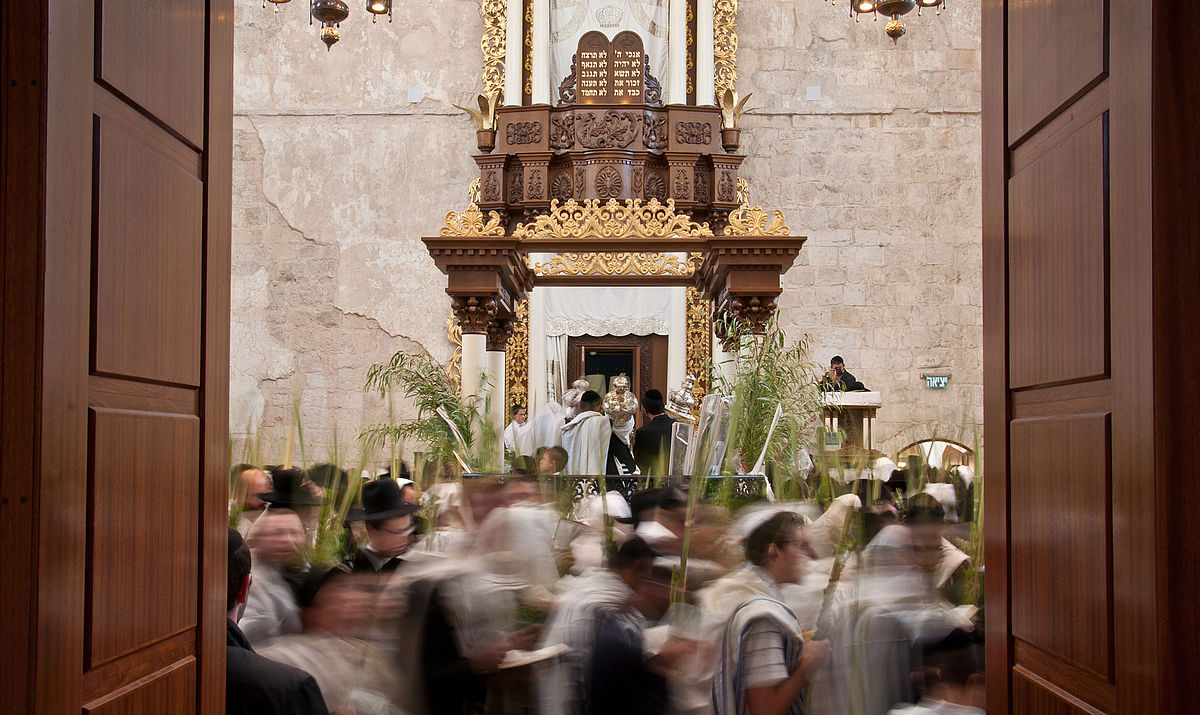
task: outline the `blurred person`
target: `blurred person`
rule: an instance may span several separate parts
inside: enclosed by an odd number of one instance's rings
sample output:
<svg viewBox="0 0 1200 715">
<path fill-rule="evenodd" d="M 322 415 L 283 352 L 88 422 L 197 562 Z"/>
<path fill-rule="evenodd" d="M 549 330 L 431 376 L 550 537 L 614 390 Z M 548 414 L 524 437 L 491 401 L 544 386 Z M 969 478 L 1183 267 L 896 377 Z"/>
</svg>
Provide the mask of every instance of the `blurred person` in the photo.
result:
<svg viewBox="0 0 1200 715">
<path fill-rule="evenodd" d="M 644 508 L 640 510 L 641 516 L 635 530 L 635 534 L 643 539 L 660 553 L 668 553 L 679 554 L 687 514 L 687 494 L 676 485 L 665 485 L 655 492 L 655 508 L 648 513 Z"/>
<path fill-rule="evenodd" d="M 299 611 L 288 577 L 293 577 L 305 571 L 304 551 L 305 537 L 303 526 L 298 515 L 290 510 L 272 508 L 257 521 L 247 542 L 253 555 L 252 583 L 240 625 L 248 640 L 256 645 L 285 633 L 295 633 L 301 630 Z"/>
<path fill-rule="evenodd" d="M 300 470 L 277 468 L 269 471 L 273 487 L 271 491 L 258 496 L 271 505 L 271 509 L 288 509 L 298 515 L 301 519 L 308 545 L 313 546 L 323 503 L 324 490 L 313 482 Z"/>
<path fill-rule="evenodd" d="M 528 414 L 526 408 L 522 405 L 514 405 L 511 410 L 511 421 L 506 427 L 503 433 L 503 447 L 506 455 L 513 455 L 517 454 L 518 442 L 520 436 L 528 426 L 527 421 Z"/>
<path fill-rule="evenodd" d="M 417 532 L 414 514 L 420 509 L 418 505 L 405 501 L 402 488 L 395 480 L 386 477 L 369 481 L 362 486 L 361 498 L 363 506 L 352 511 L 347 520 L 364 522 L 366 539 L 358 549 L 351 564 L 352 570 L 359 572 L 386 573 L 393 571 L 402 564 L 401 556 L 409 550 Z"/>
<path fill-rule="evenodd" d="M 569 454 L 565 472 L 572 475 L 599 475 L 605 473 L 609 447 L 612 435 L 611 421 L 598 411 L 602 401 L 600 395 L 592 390 L 586 390 L 580 397 L 578 411 L 573 419 L 562 429 L 562 445 Z"/>
<path fill-rule="evenodd" d="M 244 538 L 254 522 L 260 517 L 267 505 L 260 495 L 271 491 L 271 482 L 266 472 L 250 464 L 239 464 L 231 469 L 233 480 L 233 508 L 240 508 L 237 529 Z"/>
<path fill-rule="evenodd" d="M 665 403 L 662 393 L 656 389 L 650 389 L 645 392 L 640 406 L 645 419 L 643 426 L 636 431 L 633 438 L 632 449 L 635 460 L 643 475 L 666 475 L 668 471 L 669 452 L 672 427 L 675 421 L 665 413 Z"/>
<path fill-rule="evenodd" d="M 251 583 L 251 553 L 239 532 L 231 528 L 228 534 L 227 591 L 226 711 L 227 715 L 327 715 L 328 711 L 319 687 L 313 676 L 304 671 L 269 659 L 257 654 L 237 624 L 246 605 Z"/>
<path fill-rule="evenodd" d="M 313 568 L 302 583 L 298 595 L 304 632 L 281 636 L 259 648 L 262 656 L 310 672 L 320 687 L 326 706 L 331 712 L 348 715 L 401 715 L 401 710 L 393 704 L 401 697 L 386 653 L 364 637 L 378 616 L 373 607 L 376 602 L 375 591 L 367 576 L 350 572 L 343 566 Z"/>
<path fill-rule="evenodd" d="M 664 616 L 670 602 L 672 569 L 655 565 L 636 585 L 630 609 L 602 609 L 597 619 L 590 677 L 590 711 L 594 713 L 622 713 L 656 715 L 668 712 L 670 703 L 669 681 L 696 651 L 698 644 L 693 640 L 670 636 L 664 644 L 651 652 L 647 644 L 647 624 Z"/>
<path fill-rule="evenodd" d="M 975 633 L 959 630 L 955 630 L 940 642 L 925 651 L 924 666 L 922 673 L 924 696 L 917 704 L 900 705 L 889 711 L 889 715 L 982 715 L 985 711 L 983 679 L 983 645 Z"/>
<path fill-rule="evenodd" d="M 645 619 L 660 617 L 669 599 L 669 583 L 653 573 L 655 553 L 644 541 L 635 537 L 623 543 L 612 558 L 609 568 L 595 571 L 578 579 L 559 602 L 546 624 L 539 644 L 544 647 L 563 643 L 572 650 L 543 666 L 538 678 L 540 712 L 549 715 L 621 711 L 640 712 L 663 712 L 666 704 L 666 681 L 653 670 L 664 664 L 655 663 L 652 669 L 643 654 Z M 673 659 L 680 649 L 673 645 L 663 656 L 664 661 Z M 596 690 L 597 678 L 605 691 Z"/>
<path fill-rule="evenodd" d="M 719 715 L 731 714 L 773 715 L 804 712 L 803 691 L 813 674 L 825 663 L 830 649 L 828 641 L 807 641 L 803 639 L 796 616 L 784 602 L 779 586 L 802 581 L 805 563 L 812 556 L 799 516 L 789 511 L 778 511 L 751 532 L 745 542 L 747 562 L 744 567 L 713 584 L 709 597 L 719 596 L 728 602 L 740 600 L 724 627 L 712 693 L 714 710 Z"/>
<path fill-rule="evenodd" d="M 456 565 L 462 567 L 451 575 L 420 581 L 414 584 L 410 596 L 419 629 L 417 638 L 419 663 L 413 674 L 420 702 L 412 709 L 429 712 L 433 715 L 459 715 L 483 711 L 488 701 L 489 682 L 509 650 L 529 650 L 538 636 L 536 626 L 512 631 L 516 621 L 516 603 L 509 580 L 494 576 L 473 559 Z"/>
</svg>

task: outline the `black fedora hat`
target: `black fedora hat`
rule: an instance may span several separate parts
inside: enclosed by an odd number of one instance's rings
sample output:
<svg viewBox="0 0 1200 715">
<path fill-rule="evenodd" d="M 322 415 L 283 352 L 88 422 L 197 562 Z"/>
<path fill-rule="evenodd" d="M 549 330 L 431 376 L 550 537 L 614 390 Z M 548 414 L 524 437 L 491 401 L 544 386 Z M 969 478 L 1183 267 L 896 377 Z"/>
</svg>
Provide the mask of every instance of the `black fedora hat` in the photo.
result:
<svg viewBox="0 0 1200 715">
<path fill-rule="evenodd" d="M 362 485 L 361 496 L 362 508 L 354 508 L 347 516 L 347 521 L 374 521 L 413 514 L 420 509 L 419 505 L 404 502 L 399 484 L 389 477 L 370 480 Z"/>
<path fill-rule="evenodd" d="M 303 484 L 304 475 L 300 470 L 292 469 L 276 469 L 270 472 L 273 487 L 272 491 L 264 493 L 258 495 L 262 500 L 274 506 L 285 508 L 291 508 L 299 506 L 316 506 L 322 504 L 322 499 L 313 495 Z"/>
</svg>

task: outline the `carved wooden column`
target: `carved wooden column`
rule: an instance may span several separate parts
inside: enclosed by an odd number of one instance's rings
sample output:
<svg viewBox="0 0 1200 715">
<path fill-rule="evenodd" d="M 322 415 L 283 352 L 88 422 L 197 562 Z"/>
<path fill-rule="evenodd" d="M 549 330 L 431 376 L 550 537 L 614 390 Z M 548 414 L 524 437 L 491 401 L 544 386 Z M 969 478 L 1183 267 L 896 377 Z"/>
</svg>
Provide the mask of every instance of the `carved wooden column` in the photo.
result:
<svg viewBox="0 0 1200 715">
<path fill-rule="evenodd" d="M 505 377 L 506 373 L 505 356 L 506 346 L 513 332 L 513 321 L 511 316 L 498 316 L 488 323 L 486 337 L 486 351 L 487 371 L 490 387 L 487 393 L 491 399 L 488 412 L 488 416 L 493 426 L 502 431 L 507 424 L 508 418 L 506 412 Z"/>
<path fill-rule="evenodd" d="M 485 396 L 480 376 L 485 371 L 502 386 L 504 379 L 503 367 L 497 373 L 489 368 L 487 339 L 490 325 L 496 318 L 507 319 L 514 313 L 517 304 L 532 286 L 532 276 L 524 261 L 516 252 L 516 240 L 506 236 L 499 214 L 490 211 L 487 217 L 473 204 L 461 213 L 450 212 L 438 237 L 422 238 L 439 269 L 447 275 L 446 293 L 452 298 L 452 309 L 462 328 L 462 379 L 461 394 L 464 399 Z M 485 184 L 481 192 L 488 192 Z"/>
<path fill-rule="evenodd" d="M 483 397 L 484 393 L 483 372 L 488 371 L 487 348 L 487 331 L 489 323 L 497 315 L 498 305 L 496 299 L 490 295 L 473 296 L 457 295 L 452 298 L 452 309 L 462 329 L 461 399 L 465 402 L 474 397 Z"/>
<path fill-rule="evenodd" d="M 739 347 L 723 331 L 725 319 L 733 318 L 739 322 L 744 332 L 754 336 L 763 334 L 777 307 L 776 299 L 782 291 L 781 276 L 790 268 L 806 238 L 799 236 L 791 236 L 779 210 L 770 215 L 759 207 L 743 206 L 731 213 L 724 235 L 715 237 L 709 243 L 709 251 L 698 274 L 698 287 L 714 304 L 714 363 L 719 366 L 730 359 Z"/>
</svg>

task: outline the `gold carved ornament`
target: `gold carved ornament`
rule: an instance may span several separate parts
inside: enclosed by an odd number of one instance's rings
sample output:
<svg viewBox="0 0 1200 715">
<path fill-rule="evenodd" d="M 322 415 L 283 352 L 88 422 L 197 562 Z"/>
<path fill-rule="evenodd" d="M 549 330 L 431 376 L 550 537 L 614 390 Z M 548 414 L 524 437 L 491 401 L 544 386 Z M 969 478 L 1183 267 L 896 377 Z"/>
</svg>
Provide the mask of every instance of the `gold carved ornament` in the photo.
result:
<svg viewBox="0 0 1200 715">
<path fill-rule="evenodd" d="M 519 225 L 512 234 L 516 239 L 569 238 L 660 238 L 713 236 L 707 223 L 697 223 L 685 214 L 675 214 L 673 198 L 662 204 L 656 198 L 643 205 L 640 200 L 628 199 L 621 203 L 612 198 L 602 205 L 599 200 L 585 200 L 582 204 L 570 199 L 560 206 L 557 200 L 551 200 L 549 212 L 538 216 L 532 221 Z"/>
<path fill-rule="evenodd" d="M 712 339 L 713 330 L 712 326 L 711 303 L 695 286 L 688 288 L 687 294 L 685 338 L 685 373 L 695 377 L 692 393 L 698 406 L 706 394 L 709 386 Z"/>
<path fill-rule="evenodd" d="M 461 326 L 458 322 L 452 313 L 447 319 L 447 340 L 456 347 L 446 367 L 446 372 L 451 381 L 457 384 L 461 384 L 461 367 L 463 354 L 462 349 L 462 333 Z"/>
<path fill-rule="evenodd" d="M 759 206 L 748 206 L 744 205 L 729 214 L 728 225 L 725 230 L 725 235 L 738 236 L 790 236 L 790 230 L 784 223 L 783 211 L 775 210 L 770 214 Z"/>
<path fill-rule="evenodd" d="M 504 229 L 499 214 L 494 211 L 489 211 L 486 222 L 483 212 L 472 202 L 462 213 L 451 211 L 446 214 L 445 225 L 440 231 L 440 236 L 504 236 Z"/>
<path fill-rule="evenodd" d="M 526 76 L 523 87 L 524 99 L 531 100 L 532 95 L 533 43 L 533 37 L 532 33 L 534 17 L 532 0 L 524 0 L 524 11 L 523 16 L 525 25 L 524 42 L 524 59 L 523 66 Z"/>
<path fill-rule="evenodd" d="M 517 310 L 512 322 L 513 330 L 506 347 L 505 360 L 505 390 L 506 414 L 511 414 L 514 405 L 521 405 L 528 408 L 529 356 L 529 300 L 523 300 L 518 305 Z"/>
<path fill-rule="evenodd" d="M 734 89 L 737 80 L 736 67 L 736 57 L 738 46 L 738 38 L 736 30 L 736 20 L 738 5 L 737 0 L 715 0 L 713 7 L 714 90 L 718 98 L 724 91 Z"/>
<path fill-rule="evenodd" d="M 642 252 L 565 252 L 552 257 L 546 262 L 533 265 L 532 269 L 537 277 L 554 276 L 675 276 L 689 277 L 693 275 L 702 255 L 698 252 L 690 252 L 685 259 L 673 254 Z"/>
<path fill-rule="evenodd" d="M 502 98 L 504 90 L 507 22 L 507 0 L 481 0 L 481 13 L 483 20 L 484 29 L 481 41 L 481 48 L 483 57 L 482 78 L 486 94 L 494 92 Z"/>
</svg>

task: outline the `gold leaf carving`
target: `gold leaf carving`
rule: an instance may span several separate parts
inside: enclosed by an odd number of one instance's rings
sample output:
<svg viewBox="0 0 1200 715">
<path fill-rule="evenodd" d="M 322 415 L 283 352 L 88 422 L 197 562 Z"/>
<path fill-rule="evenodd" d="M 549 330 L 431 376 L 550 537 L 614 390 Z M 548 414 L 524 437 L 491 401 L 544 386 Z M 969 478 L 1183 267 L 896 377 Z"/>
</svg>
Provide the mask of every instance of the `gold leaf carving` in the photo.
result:
<svg viewBox="0 0 1200 715">
<path fill-rule="evenodd" d="M 461 214 L 451 211 L 447 213 L 445 220 L 446 225 L 439 231 L 441 236 L 504 236 L 504 228 L 501 224 L 500 216 L 494 211 L 488 211 L 488 219 L 485 225 L 483 212 L 472 202 Z"/>
<path fill-rule="evenodd" d="M 685 374 L 693 375 L 695 379 L 692 392 L 696 399 L 696 404 L 700 404 L 708 389 L 709 377 L 709 364 L 711 360 L 712 334 L 711 303 L 696 287 L 688 287 L 687 294 L 685 340 Z"/>
<path fill-rule="evenodd" d="M 481 0 L 481 12 L 484 28 L 481 44 L 483 58 L 482 77 L 486 94 L 493 92 L 502 98 L 504 89 L 508 0 Z"/>
<path fill-rule="evenodd" d="M 699 252 L 691 252 L 686 259 L 673 254 L 637 252 L 586 252 L 580 253 L 566 252 L 553 256 L 548 262 L 535 264 L 533 268 L 536 276 L 621 276 L 628 275 L 651 276 L 693 276 L 701 256 Z"/>
<path fill-rule="evenodd" d="M 629 199 L 619 204 L 614 198 L 601 205 L 600 200 L 586 200 L 581 204 L 572 199 L 561 205 L 555 199 L 551 203 L 549 212 L 538 216 L 532 221 L 519 225 L 513 233 L 513 237 L 519 239 L 600 237 L 605 238 L 660 238 L 713 236 L 707 223 L 693 222 L 687 214 L 675 214 L 674 201 L 670 199 L 663 205 L 656 198 L 644 204 L 639 200 Z"/>
<path fill-rule="evenodd" d="M 448 376 L 454 383 L 461 383 L 461 367 L 463 354 L 462 349 L 462 332 L 461 327 L 453 314 L 447 317 L 447 340 L 456 347 L 445 369 Z"/>
<path fill-rule="evenodd" d="M 505 353 L 505 387 L 506 415 L 510 413 L 514 405 L 522 405 L 528 408 L 529 354 L 529 309 L 528 300 L 519 302 L 513 324 L 513 329 Z"/>
<path fill-rule="evenodd" d="M 725 235 L 746 236 L 788 236 L 790 232 L 788 227 L 784 223 L 784 217 L 782 211 L 776 210 L 771 215 L 759 206 L 748 207 L 743 205 L 729 214 L 729 219 Z"/>
<path fill-rule="evenodd" d="M 738 37 L 736 29 L 736 19 L 738 7 L 738 0 L 715 0 L 713 7 L 714 86 L 716 97 L 721 96 L 725 90 L 733 90 L 737 80 L 736 67 L 736 55 L 738 47 Z"/>
</svg>

